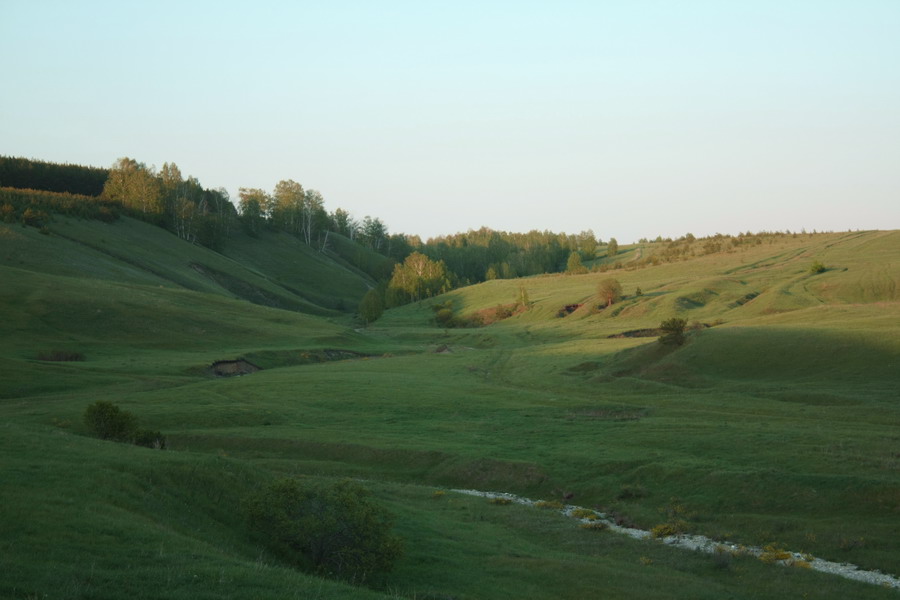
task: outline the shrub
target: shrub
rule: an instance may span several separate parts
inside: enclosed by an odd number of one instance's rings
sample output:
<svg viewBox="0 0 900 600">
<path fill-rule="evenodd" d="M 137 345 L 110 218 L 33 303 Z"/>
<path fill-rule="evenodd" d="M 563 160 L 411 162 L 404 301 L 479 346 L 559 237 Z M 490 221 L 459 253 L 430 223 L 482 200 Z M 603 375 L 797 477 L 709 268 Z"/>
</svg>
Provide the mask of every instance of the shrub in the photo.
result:
<svg viewBox="0 0 900 600">
<path fill-rule="evenodd" d="M 143 429 L 137 431 L 134 437 L 134 444 L 140 446 L 156 449 L 164 449 L 167 447 L 167 443 L 166 439 L 161 432 Z"/>
<path fill-rule="evenodd" d="M 358 307 L 358 314 L 367 326 L 382 316 L 384 309 L 384 302 L 381 292 L 377 289 L 370 289 L 363 297 Z"/>
<path fill-rule="evenodd" d="M 251 530 L 284 559 L 307 571 L 356 583 L 365 583 L 374 575 L 390 571 L 394 563 L 402 553 L 402 539 L 391 534 L 392 518 L 384 509 L 372 502 L 369 490 L 350 480 L 328 485 L 305 484 L 296 479 L 279 479 L 244 502 Z"/>
<path fill-rule="evenodd" d="M 763 551 L 759 556 L 759 560 L 767 564 L 772 564 L 776 562 L 790 560 L 793 556 L 791 553 L 773 544 L 764 546 Z"/>
<path fill-rule="evenodd" d="M 561 502 L 557 501 L 539 501 L 535 503 L 535 507 L 543 509 L 550 509 L 561 510 L 565 507 Z"/>
<path fill-rule="evenodd" d="M 590 522 L 581 524 L 580 528 L 588 530 L 599 531 L 607 530 L 609 527 L 607 523 L 600 521 L 592 521 Z"/>
<path fill-rule="evenodd" d="M 661 323 L 659 328 L 664 333 L 657 340 L 664 345 L 674 345 L 672 346 L 682 345 L 685 341 L 684 330 L 688 322 L 682 318 L 674 317 Z"/>
<path fill-rule="evenodd" d="M 612 278 L 608 278 L 598 282 L 597 293 L 598 297 L 600 300 L 600 306 L 605 306 L 607 307 L 620 300 L 622 296 L 622 286 L 618 280 Z"/>
<path fill-rule="evenodd" d="M 503 497 L 492 497 L 489 502 L 495 505 L 510 505 L 513 501 L 509 498 Z"/>
<path fill-rule="evenodd" d="M 97 401 L 86 408 L 84 415 L 84 422 L 90 432 L 101 439 L 124 442 L 134 440 L 137 426 L 134 415 L 107 401 Z"/>
<path fill-rule="evenodd" d="M 580 508 L 571 511 L 570 516 L 580 519 L 587 519 L 593 521 L 598 518 L 597 514 L 592 510 L 588 509 Z"/>
<path fill-rule="evenodd" d="M 686 529 L 686 522 L 679 520 L 660 524 L 651 529 L 651 534 L 653 538 L 662 538 L 677 535 L 683 533 Z"/>
<path fill-rule="evenodd" d="M 815 275 L 816 274 L 822 273 L 826 271 L 826 266 L 817 260 L 811 266 L 809 270 L 810 273 Z"/>
</svg>

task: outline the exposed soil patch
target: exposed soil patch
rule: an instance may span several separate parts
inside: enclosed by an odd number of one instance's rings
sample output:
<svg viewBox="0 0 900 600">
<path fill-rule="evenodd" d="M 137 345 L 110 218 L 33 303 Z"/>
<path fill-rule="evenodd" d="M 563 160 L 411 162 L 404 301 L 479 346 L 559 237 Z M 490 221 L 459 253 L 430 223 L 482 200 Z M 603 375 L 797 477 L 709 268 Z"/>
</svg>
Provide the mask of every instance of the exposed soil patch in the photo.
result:
<svg viewBox="0 0 900 600">
<path fill-rule="evenodd" d="M 729 304 L 728 307 L 732 309 L 737 308 L 743 305 L 759 296 L 760 292 L 756 291 L 749 293 L 742 297 Z"/>
<path fill-rule="evenodd" d="M 244 359 L 239 359 L 235 360 L 222 360 L 214 362 L 208 369 L 210 373 L 218 377 L 226 377 L 239 376 L 254 373 L 262 369 L 257 366 Z"/>
<path fill-rule="evenodd" d="M 559 310 L 557 314 L 558 317 L 564 317 L 570 315 L 583 306 L 583 304 L 579 304 L 570 304 L 566 305 Z"/>
<path fill-rule="evenodd" d="M 640 329 L 627 331 L 607 336 L 610 339 L 630 338 L 657 337 L 663 334 L 662 330 L 658 328 L 650 328 L 646 329 Z"/>
</svg>

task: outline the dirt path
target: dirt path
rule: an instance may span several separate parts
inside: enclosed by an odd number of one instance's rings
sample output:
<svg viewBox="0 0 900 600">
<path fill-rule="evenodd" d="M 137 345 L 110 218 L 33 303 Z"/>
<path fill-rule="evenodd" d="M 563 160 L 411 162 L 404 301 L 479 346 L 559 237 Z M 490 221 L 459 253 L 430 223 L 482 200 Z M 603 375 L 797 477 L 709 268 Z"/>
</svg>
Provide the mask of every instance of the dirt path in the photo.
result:
<svg viewBox="0 0 900 600">
<path fill-rule="evenodd" d="M 762 548 L 744 546 L 728 542 L 717 542 L 704 536 L 683 534 L 658 538 L 659 542 L 675 547 L 714 554 L 721 552 L 765 558 L 772 557 L 771 562 L 786 566 L 800 566 L 854 580 L 896 589 L 900 589 L 900 578 L 877 571 L 867 571 L 851 564 L 833 562 L 799 553 L 784 551 L 777 554 Z M 491 499 L 502 498 L 518 504 L 534 506 L 536 501 L 506 493 L 490 492 L 474 490 L 452 489 L 457 493 Z M 654 539 L 649 531 L 618 526 L 601 513 L 596 513 L 600 517 L 593 522 L 599 521 L 605 523 L 610 531 L 626 535 L 635 539 L 648 540 Z M 567 505 L 560 512 L 566 516 L 577 519 L 583 523 L 592 522 L 586 518 L 579 518 L 572 513 L 583 511 L 582 507 Z"/>
</svg>

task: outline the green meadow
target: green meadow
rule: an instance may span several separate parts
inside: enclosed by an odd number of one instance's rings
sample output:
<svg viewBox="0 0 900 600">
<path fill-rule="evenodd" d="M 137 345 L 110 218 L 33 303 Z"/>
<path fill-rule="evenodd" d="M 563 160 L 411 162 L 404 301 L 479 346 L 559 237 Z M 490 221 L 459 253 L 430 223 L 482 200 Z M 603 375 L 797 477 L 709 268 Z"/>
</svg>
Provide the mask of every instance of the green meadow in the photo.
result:
<svg viewBox="0 0 900 600">
<path fill-rule="evenodd" d="M 662 250 L 654 243 L 621 247 L 618 261 L 600 259 L 604 271 L 489 281 L 392 309 L 366 328 L 351 314 L 384 262 L 337 237 L 332 255 L 317 252 L 284 233 L 232 238 L 219 253 L 180 240 L 161 229 L 125 217 L 111 224 L 58 218 L 44 231 L 0 223 L 0 598 L 382 598 L 437 599 L 574 598 L 896 598 L 899 591 L 744 556 L 711 556 L 586 528 L 552 510 L 499 505 L 448 490 L 460 488 L 502 492 L 596 509 L 643 530 L 677 519 L 686 532 L 753 546 L 771 545 L 900 576 L 900 231 L 880 231 L 760 236 L 760 243 L 653 266 L 638 261 Z M 250 532 L 241 503 L 262 486 L 283 475 L 318 481 L 361 479 L 393 516 L 406 550 L 393 570 L 365 588 L 298 572 L 275 556 Z M 166 451 L 94 439 L 83 424 L 84 409 L 98 400 L 113 402 L 168 438 Z M 460 318 L 515 303 L 524 287 L 529 308 L 485 327 L 441 328 L 434 321 L 434 305 L 448 302 Z M 652 331 L 672 316 L 689 321 L 686 344 L 664 347 Z M 214 377 L 211 363 L 242 358 L 262 369 L 243 377 Z M 622 284 L 622 301 L 599 309 L 598 282 L 612 276 Z M 51 352 L 78 353 L 83 361 L 39 360 Z"/>
</svg>

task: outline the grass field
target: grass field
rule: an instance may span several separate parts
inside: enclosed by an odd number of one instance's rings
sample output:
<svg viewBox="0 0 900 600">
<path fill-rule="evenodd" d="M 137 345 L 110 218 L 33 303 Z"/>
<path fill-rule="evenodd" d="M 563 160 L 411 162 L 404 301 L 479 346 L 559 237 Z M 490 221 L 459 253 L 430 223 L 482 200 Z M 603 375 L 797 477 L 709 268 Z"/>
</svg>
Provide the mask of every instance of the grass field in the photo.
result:
<svg viewBox="0 0 900 600">
<path fill-rule="evenodd" d="M 289 239 L 244 240 L 219 255 L 194 247 L 176 247 L 164 232 L 128 220 L 117 224 L 55 223 L 49 236 L 18 227 L 0 226 L 0 307 L 0 473 L 0 596 L 15 598 L 333 598 L 344 597 L 435 598 L 893 598 L 898 592 L 796 568 L 777 567 L 746 557 L 710 557 L 582 528 L 555 513 L 435 491 L 456 487 L 501 491 L 598 508 L 645 529 L 678 517 L 691 532 L 751 545 L 770 544 L 900 575 L 900 232 L 864 232 L 771 237 L 759 245 L 643 268 L 624 267 L 604 273 L 492 281 L 390 311 L 367 329 L 332 309 L 363 294 L 367 279 L 356 265 L 293 249 Z M 369 590 L 295 572 L 266 552 L 248 532 L 240 502 L 258 487 L 282 474 L 315 479 L 362 478 L 394 516 L 407 550 L 395 570 Z M 111 400 L 168 436 L 170 449 L 163 452 L 88 438 L 81 419 L 87 404 Z M 449 299 L 460 316 L 515 302 L 521 286 L 529 292 L 530 310 L 487 327 L 445 330 L 434 326 L 431 304 Z M 699 324 L 682 347 L 665 348 L 652 337 L 610 337 L 650 328 L 675 315 Z M 213 361 L 242 357 L 265 368 L 246 377 L 214 379 L 205 370 Z M 626 295 L 619 304 L 597 310 L 596 283 L 607 276 L 619 279 Z M 39 352 L 81 352 L 83 361 L 41 362 Z M 623 256 L 654 253 L 653 244 L 622 249 Z M 814 276 L 808 267 L 818 259 L 828 268 Z M 583 305 L 567 317 L 557 316 L 562 306 Z M 350 353 L 319 361 L 327 348 Z M 247 303 L 256 292 L 272 302 Z M 223 288 L 224 276 L 245 283 Z"/>
</svg>

